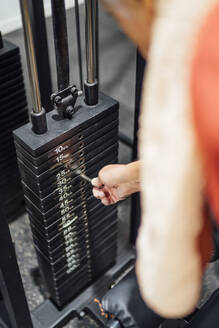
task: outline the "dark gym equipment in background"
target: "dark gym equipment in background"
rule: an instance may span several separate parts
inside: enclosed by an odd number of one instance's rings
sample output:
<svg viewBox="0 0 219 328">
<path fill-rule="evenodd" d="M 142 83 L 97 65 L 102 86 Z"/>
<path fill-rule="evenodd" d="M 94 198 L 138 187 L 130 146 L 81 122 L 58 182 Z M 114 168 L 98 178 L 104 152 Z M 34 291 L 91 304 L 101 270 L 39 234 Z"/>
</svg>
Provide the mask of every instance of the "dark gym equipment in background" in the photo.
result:
<svg viewBox="0 0 219 328">
<path fill-rule="evenodd" d="M 15 219 L 24 211 L 24 199 L 20 181 L 12 132 L 15 128 L 19 127 L 28 122 L 28 116 L 27 103 L 24 85 L 22 69 L 21 65 L 19 48 L 10 42 L 2 38 L 1 33 L 0 34 L 0 105 L 1 109 L 0 113 L 1 131 L 1 135 L 0 150 L 1 154 L 0 165 L 1 170 L 0 181 L 0 192 L 3 205 L 8 221 Z"/>
</svg>

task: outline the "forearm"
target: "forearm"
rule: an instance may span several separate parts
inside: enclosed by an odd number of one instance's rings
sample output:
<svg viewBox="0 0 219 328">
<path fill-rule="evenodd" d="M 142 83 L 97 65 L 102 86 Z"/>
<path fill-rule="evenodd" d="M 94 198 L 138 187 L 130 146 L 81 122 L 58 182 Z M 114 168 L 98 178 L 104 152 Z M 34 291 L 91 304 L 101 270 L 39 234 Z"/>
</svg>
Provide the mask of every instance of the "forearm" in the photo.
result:
<svg viewBox="0 0 219 328">
<path fill-rule="evenodd" d="M 127 163 L 126 169 L 126 173 L 127 177 L 130 177 L 130 185 L 132 189 L 133 192 L 132 193 L 140 192 L 141 187 L 140 180 L 140 174 L 141 162 L 139 159 L 138 161 L 132 162 L 128 164 Z"/>
</svg>

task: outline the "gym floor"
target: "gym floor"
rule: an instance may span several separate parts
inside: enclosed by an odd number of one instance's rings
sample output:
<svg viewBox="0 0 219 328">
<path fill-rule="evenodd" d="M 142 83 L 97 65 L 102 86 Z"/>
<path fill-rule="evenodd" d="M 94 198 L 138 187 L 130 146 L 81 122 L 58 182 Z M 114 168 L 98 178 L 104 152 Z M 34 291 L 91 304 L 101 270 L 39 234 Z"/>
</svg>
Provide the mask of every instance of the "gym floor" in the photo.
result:
<svg viewBox="0 0 219 328">
<path fill-rule="evenodd" d="M 135 87 L 135 57 L 136 49 L 121 31 L 115 21 L 101 9 L 100 12 L 100 87 L 102 91 L 120 101 L 120 130 L 132 139 L 133 133 L 134 105 Z M 46 296 L 41 280 L 35 254 L 27 215 L 25 214 L 10 225 L 12 235 L 15 245 L 19 264 L 29 306 L 31 310 L 43 302 Z M 73 10 L 69 10 L 67 14 L 69 29 L 69 36 L 71 75 L 71 82 L 78 84 L 77 50 L 75 26 L 74 14 Z M 203 304 L 210 295 L 219 286 L 219 263 L 210 264 L 204 279 L 204 289 L 202 298 L 200 304 Z M 3 37 L 19 46 L 21 53 L 29 108 L 31 108 L 30 92 L 28 79 L 24 46 L 23 34 L 21 30 L 18 30 Z M 129 227 L 130 205 L 130 200 L 127 200 L 119 205 L 119 210 L 120 232 L 124 234 L 128 241 Z M 47 23 L 48 38 L 53 86 L 53 90 L 56 91 L 56 79 L 55 60 L 52 33 L 52 23 L 49 17 Z M 131 159 L 131 152 L 128 147 L 120 143 L 120 150 L 119 159 L 120 163 L 128 163 Z M 89 318 L 86 318 L 82 321 L 74 320 L 65 327 L 97 327 L 95 323 Z M 82 40 L 84 40 L 84 31 L 83 27 L 84 17 L 84 11 L 81 7 L 81 14 Z"/>
</svg>

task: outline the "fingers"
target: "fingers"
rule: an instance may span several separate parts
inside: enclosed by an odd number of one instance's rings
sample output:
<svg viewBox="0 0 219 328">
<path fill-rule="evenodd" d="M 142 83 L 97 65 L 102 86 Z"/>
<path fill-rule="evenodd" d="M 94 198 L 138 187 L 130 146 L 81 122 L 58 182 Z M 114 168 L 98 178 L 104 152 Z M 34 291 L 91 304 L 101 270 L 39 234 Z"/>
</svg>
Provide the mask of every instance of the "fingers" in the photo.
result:
<svg viewBox="0 0 219 328">
<path fill-rule="evenodd" d="M 94 187 L 98 188 L 102 187 L 103 184 L 101 180 L 97 177 L 95 178 L 93 178 L 91 182 Z"/>
<path fill-rule="evenodd" d="M 105 193 L 97 188 L 93 188 L 93 193 L 94 197 L 98 198 L 96 199 L 101 199 L 105 197 Z"/>
<path fill-rule="evenodd" d="M 94 187 L 93 190 L 93 194 L 95 198 L 100 199 L 102 203 L 106 206 L 114 204 L 118 202 L 119 200 L 108 187 L 105 186 L 101 189 Z"/>
<path fill-rule="evenodd" d="M 93 194 L 95 198 L 96 196 L 96 198 L 101 200 L 102 203 L 106 206 L 110 205 L 112 203 L 112 199 L 111 201 L 110 196 L 108 192 L 106 190 L 106 192 L 97 188 L 93 188 Z"/>
</svg>

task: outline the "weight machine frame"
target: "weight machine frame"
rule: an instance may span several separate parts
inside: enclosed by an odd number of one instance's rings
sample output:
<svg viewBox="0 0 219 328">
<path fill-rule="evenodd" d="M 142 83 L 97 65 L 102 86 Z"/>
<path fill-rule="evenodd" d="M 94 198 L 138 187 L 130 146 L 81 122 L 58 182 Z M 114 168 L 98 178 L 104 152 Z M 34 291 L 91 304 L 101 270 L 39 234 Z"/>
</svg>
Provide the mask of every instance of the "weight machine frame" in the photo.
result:
<svg viewBox="0 0 219 328">
<path fill-rule="evenodd" d="M 104 327 L 106 320 L 102 315 L 98 305 L 93 299 L 101 299 L 108 290 L 111 285 L 119 282 L 119 277 L 133 268 L 135 259 L 135 252 L 132 246 L 135 242 L 139 219 L 136 222 L 136 208 L 138 214 L 136 196 L 132 200 L 130 242 L 120 248 L 117 264 L 66 306 L 60 310 L 48 299 L 30 313 L 28 306 L 17 262 L 13 244 L 10 234 L 9 228 L 2 213 L 0 213 L 0 245 L 4 252 L 0 252 L 0 290 L 2 298 L 0 309 L 0 314 L 7 327 L 14 328 L 57 328 L 62 326 L 75 317 L 81 318 L 87 314 L 97 320 L 100 325 Z M 42 106 L 50 110 L 51 108 L 50 96 L 52 92 L 51 79 L 46 31 L 43 0 L 27 0 L 30 11 L 31 22 L 36 59 L 36 63 L 38 74 L 40 94 Z M 137 52 L 136 89 L 134 139 L 133 143 L 125 136 L 120 135 L 120 141 L 133 148 L 133 159 L 137 159 L 137 137 L 139 108 L 141 93 L 141 87 L 143 78 L 144 64 L 143 58 Z M 99 74 L 99 65 L 97 65 L 96 70 L 97 78 Z"/>
</svg>

